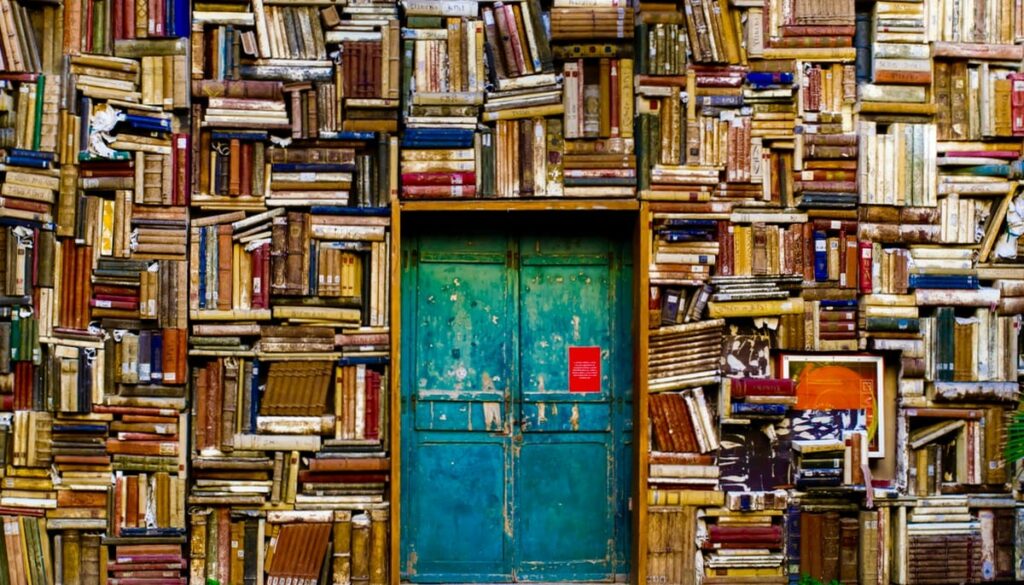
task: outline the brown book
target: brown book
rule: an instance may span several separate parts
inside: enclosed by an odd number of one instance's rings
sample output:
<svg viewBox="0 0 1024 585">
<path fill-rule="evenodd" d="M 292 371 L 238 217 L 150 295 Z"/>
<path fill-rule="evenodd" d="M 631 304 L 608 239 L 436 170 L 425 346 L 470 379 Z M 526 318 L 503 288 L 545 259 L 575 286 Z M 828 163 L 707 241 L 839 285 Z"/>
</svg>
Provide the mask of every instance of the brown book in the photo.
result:
<svg viewBox="0 0 1024 585">
<path fill-rule="evenodd" d="M 223 310 L 232 309 L 233 263 L 233 252 L 232 229 L 229 223 L 217 226 L 218 242 L 217 252 L 218 260 L 217 308 Z"/>
</svg>

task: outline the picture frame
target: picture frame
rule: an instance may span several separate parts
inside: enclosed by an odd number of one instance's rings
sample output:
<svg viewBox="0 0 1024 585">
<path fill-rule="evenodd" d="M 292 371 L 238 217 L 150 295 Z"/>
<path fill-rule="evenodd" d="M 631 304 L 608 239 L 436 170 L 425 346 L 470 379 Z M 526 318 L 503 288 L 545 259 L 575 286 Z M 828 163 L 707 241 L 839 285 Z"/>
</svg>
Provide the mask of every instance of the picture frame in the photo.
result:
<svg viewBox="0 0 1024 585">
<path fill-rule="evenodd" d="M 872 458 L 884 458 L 886 443 L 886 426 L 884 402 L 884 361 L 881 356 L 867 355 L 821 355 L 783 354 L 781 358 L 781 377 L 793 380 L 796 384 L 797 403 L 793 410 L 840 414 L 846 414 L 832 418 L 838 423 L 837 433 L 847 430 L 863 430 L 867 432 L 869 448 L 868 456 Z"/>
</svg>

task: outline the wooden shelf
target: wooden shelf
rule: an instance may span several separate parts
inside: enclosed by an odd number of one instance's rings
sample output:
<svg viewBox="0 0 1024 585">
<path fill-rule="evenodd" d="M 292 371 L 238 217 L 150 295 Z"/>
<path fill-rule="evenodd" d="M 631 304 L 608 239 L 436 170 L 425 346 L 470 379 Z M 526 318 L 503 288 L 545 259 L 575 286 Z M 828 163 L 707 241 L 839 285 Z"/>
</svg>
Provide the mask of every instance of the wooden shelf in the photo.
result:
<svg viewBox="0 0 1024 585">
<path fill-rule="evenodd" d="M 639 209 L 639 201 L 631 198 L 609 199 L 590 199 L 559 198 L 555 199 L 479 199 L 413 200 L 399 201 L 400 211 L 421 212 L 493 211 L 513 212 L 518 211 L 634 211 Z"/>
</svg>

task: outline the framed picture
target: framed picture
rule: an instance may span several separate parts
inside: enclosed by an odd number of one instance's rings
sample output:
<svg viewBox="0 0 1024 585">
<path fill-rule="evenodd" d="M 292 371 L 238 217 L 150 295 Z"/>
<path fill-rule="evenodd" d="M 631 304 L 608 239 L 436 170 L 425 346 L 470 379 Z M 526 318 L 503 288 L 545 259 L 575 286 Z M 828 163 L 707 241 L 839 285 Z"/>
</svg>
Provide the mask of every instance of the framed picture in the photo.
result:
<svg viewBox="0 0 1024 585">
<path fill-rule="evenodd" d="M 879 458 L 884 456 L 885 446 L 885 412 L 883 400 L 883 358 L 879 356 L 853 355 L 782 355 L 781 360 L 781 376 L 795 381 L 797 401 L 795 410 L 821 413 L 821 416 L 798 416 L 803 420 L 826 420 L 833 421 L 831 432 L 841 435 L 843 430 L 866 430 L 868 439 L 870 457 Z"/>
</svg>

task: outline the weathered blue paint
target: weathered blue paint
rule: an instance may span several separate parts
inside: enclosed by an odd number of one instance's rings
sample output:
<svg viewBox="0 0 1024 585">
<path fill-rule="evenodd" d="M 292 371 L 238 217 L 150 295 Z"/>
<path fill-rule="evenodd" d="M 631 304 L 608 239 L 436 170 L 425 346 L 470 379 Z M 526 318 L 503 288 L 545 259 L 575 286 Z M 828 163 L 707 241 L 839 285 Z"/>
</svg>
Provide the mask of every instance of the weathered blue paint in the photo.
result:
<svg viewBox="0 0 1024 585">
<path fill-rule="evenodd" d="M 632 402 L 631 266 L 623 243 L 604 237 L 526 237 L 492 233 L 467 236 L 423 235 L 403 245 L 402 320 L 402 579 L 425 583 L 609 581 L 628 572 L 629 513 L 627 507 L 631 464 Z M 601 346 L 602 350 L 602 391 L 588 394 L 568 393 L 567 356 L 569 346 Z"/>
</svg>

